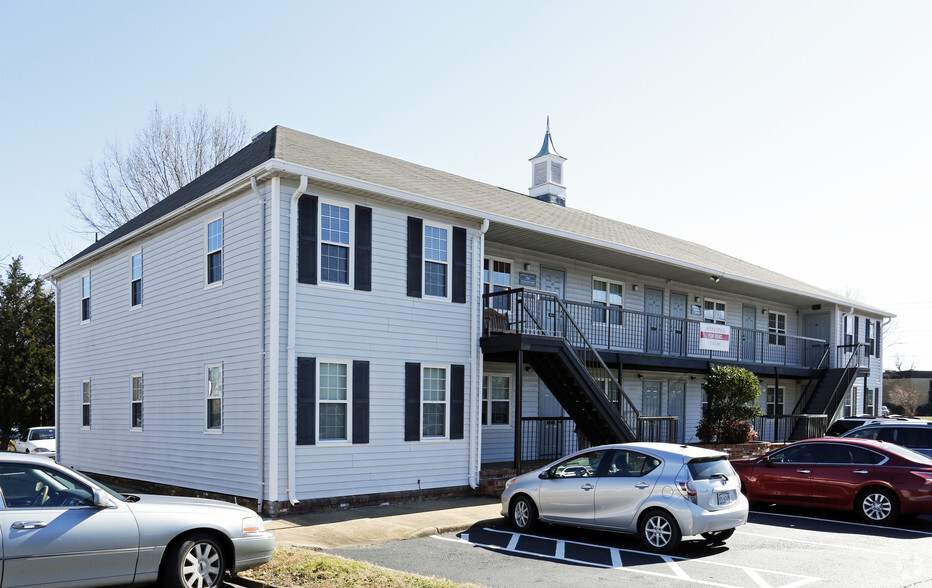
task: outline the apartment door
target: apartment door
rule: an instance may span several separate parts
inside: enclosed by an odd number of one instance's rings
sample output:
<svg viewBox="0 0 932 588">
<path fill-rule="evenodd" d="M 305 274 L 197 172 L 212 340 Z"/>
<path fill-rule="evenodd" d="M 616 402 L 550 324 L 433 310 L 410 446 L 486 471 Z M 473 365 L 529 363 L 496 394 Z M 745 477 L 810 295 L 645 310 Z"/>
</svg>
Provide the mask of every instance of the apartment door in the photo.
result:
<svg viewBox="0 0 932 588">
<path fill-rule="evenodd" d="M 645 380 L 643 386 L 643 394 L 641 412 L 641 416 L 661 416 L 661 394 L 662 386 L 660 381 L 651 381 Z"/>
<path fill-rule="evenodd" d="M 645 291 L 645 312 L 648 314 L 646 322 L 647 326 L 647 352 L 661 353 L 663 349 L 663 317 L 661 316 L 663 312 L 663 290 L 646 286 Z"/>
<path fill-rule="evenodd" d="M 671 381 L 669 384 L 668 397 L 668 404 L 667 415 L 678 417 L 677 428 L 677 442 L 683 442 L 685 438 L 685 397 L 686 383 L 682 381 Z"/>
<path fill-rule="evenodd" d="M 829 343 L 830 337 L 830 324 L 829 313 L 812 314 L 805 315 L 803 325 L 804 337 L 815 339 L 826 342 L 824 344 L 816 341 L 806 341 L 807 347 L 806 361 L 808 367 L 816 367 L 825 352 L 825 344 Z"/>
<path fill-rule="evenodd" d="M 755 360 L 756 340 L 756 307 L 744 305 L 742 309 L 741 353 L 742 360 L 752 362 Z"/>
<path fill-rule="evenodd" d="M 563 408 L 543 382 L 538 383 L 538 416 L 544 419 L 539 421 L 538 434 L 538 458 L 542 460 L 553 460 L 568 452 L 564 446 L 563 421 L 559 419 L 563 414 Z"/>
<path fill-rule="evenodd" d="M 671 345 L 670 352 L 675 355 L 686 356 L 686 338 L 687 326 L 686 322 L 687 312 L 687 295 L 682 293 L 672 292 L 670 300 L 671 332 Z"/>
<path fill-rule="evenodd" d="M 562 301 L 565 297 L 565 272 L 562 270 L 541 266 L 541 287 L 544 291 L 553 293 Z M 559 336 L 563 335 L 564 320 L 561 314 L 559 307 L 555 304 L 544 304 L 541 310 L 544 316 L 541 317 L 544 330 L 553 335 Z"/>
</svg>

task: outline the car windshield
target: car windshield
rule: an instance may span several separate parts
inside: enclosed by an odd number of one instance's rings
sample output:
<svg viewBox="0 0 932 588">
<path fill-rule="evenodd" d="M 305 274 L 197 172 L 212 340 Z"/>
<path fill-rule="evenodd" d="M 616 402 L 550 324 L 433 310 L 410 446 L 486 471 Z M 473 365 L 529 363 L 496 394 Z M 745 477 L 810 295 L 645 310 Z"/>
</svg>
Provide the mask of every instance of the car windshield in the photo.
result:
<svg viewBox="0 0 932 588">
<path fill-rule="evenodd" d="M 31 431 L 30 438 L 32 440 L 51 440 L 55 439 L 55 428 L 44 428 L 42 429 L 35 429 Z"/>
<path fill-rule="evenodd" d="M 687 465 L 694 480 L 707 480 L 716 477 L 730 479 L 735 476 L 735 472 L 726 456 L 714 456 L 716 457 L 696 458 L 689 461 Z"/>
<path fill-rule="evenodd" d="M 863 420 L 837 420 L 825 431 L 825 436 L 840 436 L 850 430 L 862 425 L 867 421 Z"/>
<path fill-rule="evenodd" d="M 923 465 L 932 466 L 932 457 L 923 454 L 893 443 L 884 444 L 883 448 L 892 453 L 909 460 L 923 464 Z"/>
</svg>

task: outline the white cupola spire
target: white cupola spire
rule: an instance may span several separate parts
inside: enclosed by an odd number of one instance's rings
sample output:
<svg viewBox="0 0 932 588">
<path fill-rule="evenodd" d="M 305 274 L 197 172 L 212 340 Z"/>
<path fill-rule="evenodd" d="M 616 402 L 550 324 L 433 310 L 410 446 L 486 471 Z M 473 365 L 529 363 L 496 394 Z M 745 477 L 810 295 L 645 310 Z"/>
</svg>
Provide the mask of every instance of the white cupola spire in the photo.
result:
<svg viewBox="0 0 932 588">
<path fill-rule="evenodd" d="M 549 117 L 548 115 L 545 137 L 541 148 L 537 155 L 530 159 L 532 170 L 532 180 L 529 195 L 536 199 L 560 205 L 565 206 L 564 167 L 566 159 L 557 153 L 553 145 L 549 125 Z"/>
</svg>

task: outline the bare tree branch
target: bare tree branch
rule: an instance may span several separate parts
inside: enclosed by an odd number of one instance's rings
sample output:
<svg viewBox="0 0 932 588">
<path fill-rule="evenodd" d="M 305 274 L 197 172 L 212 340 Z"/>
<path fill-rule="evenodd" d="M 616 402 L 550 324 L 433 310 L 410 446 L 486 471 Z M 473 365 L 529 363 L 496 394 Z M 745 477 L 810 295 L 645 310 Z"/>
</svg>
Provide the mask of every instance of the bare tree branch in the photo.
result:
<svg viewBox="0 0 932 588">
<path fill-rule="evenodd" d="M 173 115 L 165 115 L 157 105 L 149 115 L 145 126 L 137 130 L 133 145 L 125 149 L 116 142 L 108 144 L 100 161 L 92 160 L 84 171 L 85 190 L 67 195 L 73 216 L 90 231 L 107 234 L 223 161 L 249 141 L 249 128 L 245 120 L 228 109 L 226 114 L 211 116 L 203 106 L 189 114 L 183 110 Z"/>
</svg>

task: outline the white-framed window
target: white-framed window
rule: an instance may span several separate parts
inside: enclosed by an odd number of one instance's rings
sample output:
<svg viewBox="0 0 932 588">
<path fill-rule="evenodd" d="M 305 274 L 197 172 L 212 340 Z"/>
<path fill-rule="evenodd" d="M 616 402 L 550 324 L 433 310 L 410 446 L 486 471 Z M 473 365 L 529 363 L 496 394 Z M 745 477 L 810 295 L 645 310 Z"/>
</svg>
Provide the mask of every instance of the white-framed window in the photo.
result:
<svg viewBox="0 0 932 588">
<path fill-rule="evenodd" d="M 421 412 L 422 416 L 421 439 L 444 439 L 449 437 L 449 405 L 450 391 L 449 386 L 448 367 L 422 365 L 422 384 L 421 391 L 422 395 Z"/>
<path fill-rule="evenodd" d="M 511 384 L 511 376 L 507 374 L 488 373 L 483 375 L 482 424 L 494 426 L 511 426 L 511 407 L 512 403 Z"/>
<path fill-rule="evenodd" d="M 91 280 L 90 272 L 82 276 L 81 281 L 82 292 L 81 303 L 81 321 L 86 322 L 90 320 Z"/>
<path fill-rule="evenodd" d="M 512 262 L 508 260 L 492 258 L 485 258 L 483 278 L 484 286 L 484 294 L 502 292 L 511 289 L 512 279 Z M 506 311 L 510 309 L 509 300 L 507 296 L 500 296 L 492 299 L 489 305 L 493 308 L 500 311 Z"/>
<path fill-rule="evenodd" d="M 786 314 L 772 311 L 768 313 L 768 332 L 772 334 L 768 335 L 770 345 L 786 346 Z"/>
<path fill-rule="evenodd" d="M 450 250 L 452 243 L 450 237 L 452 229 L 448 226 L 425 223 L 423 228 L 424 232 L 423 245 L 424 274 L 423 295 L 427 297 L 436 297 L 449 299 L 450 285 L 450 264 L 451 254 Z"/>
<path fill-rule="evenodd" d="M 351 285 L 352 249 L 351 245 L 352 239 L 351 205 L 320 200 L 320 211 L 319 252 L 320 257 L 319 272 L 320 281 L 333 284 Z"/>
<path fill-rule="evenodd" d="M 784 409 L 785 387 L 781 386 L 778 389 L 773 386 L 766 386 L 766 416 L 778 416 L 784 414 Z"/>
<path fill-rule="evenodd" d="M 318 360 L 318 385 L 317 404 L 318 423 L 317 440 L 321 443 L 338 441 L 347 443 L 351 438 L 351 407 L 349 391 L 352 389 L 350 363 L 345 361 Z"/>
<path fill-rule="evenodd" d="M 209 285 L 222 283 L 223 273 L 223 257 L 222 253 L 223 243 L 223 217 L 206 222 L 206 232 L 207 236 L 206 245 L 206 283 Z"/>
<path fill-rule="evenodd" d="M 141 430 L 143 427 L 143 373 L 134 373 L 130 375 L 131 401 L 131 421 L 130 425 L 131 429 Z"/>
<path fill-rule="evenodd" d="M 142 278 L 143 274 L 142 257 L 142 252 L 138 251 L 131 256 L 131 307 L 139 307 L 142 303 Z"/>
<path fill-rule="evenodd" d="M 876 388 L 872 389 L 867 389 L 865 393 L 865 413 L 871 415 L 875 415 L 876 399 L 878 390 Z"/>
<path fill-rule="evenodd" d="M 90 428 L 91 424 L 91 379 L 86 379 L 82 381 L 82 428 Z"/>
<path fill-rule="evenodd" d="M 724 324 L 726 323 L 726 303 L 722 301 L 711 299 L 704 299 L 704 311 L 703 318 L 705 323 Z"/>
<path fill-rule="evenodd" d="M 216 364 L 209 364 L 205 366 L 206 374 L 206 398 L 205 429 L 209 432 L 222 432 L 222 426 L 223 377 L 223 367 L 221 362 Z"/>
<path fill-rule="evenodd" d="M 624 303 L 624 283 L 616 282 L 601 278 L 595 277 L 592 280 L 592 302 L 595 306 L 593 310 L 593 322 L 617 325 L 622 325 L 622 311 Z"/>
</svg>

